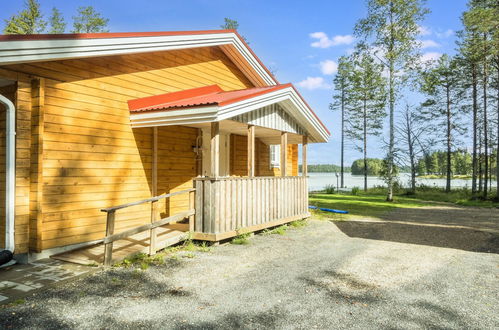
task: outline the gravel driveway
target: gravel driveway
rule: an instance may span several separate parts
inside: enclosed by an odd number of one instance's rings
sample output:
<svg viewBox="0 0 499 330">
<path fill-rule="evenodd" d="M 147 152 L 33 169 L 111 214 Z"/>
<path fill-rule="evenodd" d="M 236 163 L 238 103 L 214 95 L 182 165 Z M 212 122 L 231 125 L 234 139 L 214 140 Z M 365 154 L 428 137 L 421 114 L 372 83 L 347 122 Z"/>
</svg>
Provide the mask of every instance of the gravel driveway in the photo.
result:
<svg viewBox="0 0 499 330">
<path fill-rule="evenodd" d="M 499 329 L 499 254 L 483 253 L 418 244 L 412 244 L 372 239 L 349 237 L 333 222 L 311 220 L 306 227 L 287 230 L 285 235 L 260 235 L 253 237 L 248 245 L 224 245 L 213 248 L 210 252 L 196 252 L 194 257 L 184 252 L 177 254 L 177 258 L 168 258 L 165 265 L 151 267 L 145 271 L 128 268 L 117 268 L 104 271 L 29 297 L 23 305 L 0 309 L 0 324 L 5 328 L 145 328 L 201 329 L 266 328 L 341 328 L 345 329 L 390 328 L 466 328 Z"/>
</svg>

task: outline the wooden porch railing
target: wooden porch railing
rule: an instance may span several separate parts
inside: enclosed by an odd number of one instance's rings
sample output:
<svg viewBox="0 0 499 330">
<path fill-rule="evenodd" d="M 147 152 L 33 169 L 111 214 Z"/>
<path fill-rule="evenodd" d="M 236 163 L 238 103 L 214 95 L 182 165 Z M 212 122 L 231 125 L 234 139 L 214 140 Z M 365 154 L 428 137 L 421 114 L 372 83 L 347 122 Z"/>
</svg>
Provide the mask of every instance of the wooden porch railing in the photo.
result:
<svg viewBox="0 0 499 330">
<path fill-rule="evenodd" d="M 233 236 L 239 231 L 253 231 L 302 218 L 309 216 L 308 203 L 307 177 L 230 177 L 228 178 L 195 178 L 196 198 L 195 204 L 196 210 L 196 218 L 194 224 L 194 237 L 201 239 L 219 240 Z"/>
<path fill-rule="evenodd" d="M 156 232 L 156 228 L 175 221 L 179 221 L 185 218 L 189 217 L 189 221 L 190 229 L 193 225 L 195 212 L 194 205 L 194 193 L 195 189 L 191 188 L 177 192 L 162 195 L 138 201 L 103 209 L 100 210 L 107 213 L 106 236 L 103 241 L 104 245 L 104 266 L 110 266 L 112 262 L 112 258 L 113 242 L 145 231 L 150 230 L 150 239 L 149 254 L 156 254 L 156 240 L 157 236 Z M 151 203 L 151 222 L 147 224 L 118 233 L 114 235 L 115 219 L 116 211 L 145 203 Z M 189 193 L 189 210 L 169 217 L 158 220 L 156 220 L 157 210 L 157 202 L 163 199 L 182 194 Z"/>
</svg>

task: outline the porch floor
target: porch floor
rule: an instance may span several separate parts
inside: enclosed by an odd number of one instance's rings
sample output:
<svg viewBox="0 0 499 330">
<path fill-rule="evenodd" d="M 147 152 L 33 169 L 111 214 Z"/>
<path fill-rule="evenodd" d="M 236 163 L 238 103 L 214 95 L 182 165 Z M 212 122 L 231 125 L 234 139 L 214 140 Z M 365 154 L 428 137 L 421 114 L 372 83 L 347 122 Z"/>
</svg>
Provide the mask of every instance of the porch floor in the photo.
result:
<svg viewBox="0 0 499 330">
<path fill-rule="evenodd" d="M 130 256 L 140 252 L 149 253 L 149 231 L 145 231 L 117 241 L 113 245 L 112 262 L 113 264 L 122 260 Z M 73 250 L 51 256 L 53 259 L 85 265 L 90 265 L 94 264 L 99 265 L 103 264 L 104 258 L 104 243 L 96 244 Z M 188 224 L 175 223 L 177 224 L 170 224 L 157 228 L 157 240 L 156 238 L 157 251 L 185 240 L 188 238 Z"/>
</svg>

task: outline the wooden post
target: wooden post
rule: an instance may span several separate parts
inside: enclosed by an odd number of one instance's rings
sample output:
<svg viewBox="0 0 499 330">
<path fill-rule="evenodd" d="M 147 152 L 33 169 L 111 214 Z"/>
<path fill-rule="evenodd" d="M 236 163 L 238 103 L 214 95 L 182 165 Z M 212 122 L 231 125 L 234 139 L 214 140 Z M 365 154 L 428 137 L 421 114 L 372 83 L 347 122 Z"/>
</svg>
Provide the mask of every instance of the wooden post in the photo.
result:
<svg viewBox="0 0 499 330">
<path fill-rule="evenodd" d="M 152 178 L 152 193 L 153 197 L 157 196 L 157 191 L 158 171 L 157 167 L 158 159 L 158 128 L 153 126 L 153 143 Z M 149 255 L 152 255 L 156 253 L 156 247 L 157 229 L 153 227 L 150 231 L 150 238 Z M 151 223 L 154 223 L 156 221 L 157 211 L 157 202 L 151 202 Z"/>
<path fill-rule="evenodd" d="M 106 237 L 111 235 L 114 234 L 115 216 L 115 211 L 113 210 L 114 211 L 110 211 L 107 213 L 106 232 Z M 112 262 L 112 258 L 113 242 L 111 242 L 104 245 L 104 266 L 111 266 Z"/>
<path fill-rule="evenodd" d="M 281 163 L 281 167 L 280 172 L 281 170 L 281 176 L 283 177 L 287 175 L 286 171 L 287 169 L 287 161 L 288 149 L 287 151 L 288 143 L 288 133 L 286 132 L 281 132 L 281 147 L 280 145 L 281 153 L 281 157 L 280 161 Z"/>
<path fill-rule="evenodd" d="M 195 209 L 195 191 L 191 191 L 190 193 L 189 191 L 189 211 Z M 189 217 L 189 232 L 192 233 L 194 232 L 195 216 L 196 215 L 192 215 L 190 216 Z M 194 184 L 195 186 L 195 183 Z"/>
<path fill-rule="evenodd" d="M 303 136 L 302 145 L 302 176 L 306 177 L 308 173 L 307 162 L 307 150 L 308 138 L 305 134 L 305 136 Z"/>
<path fill-rule="evenodd" d="M 211 176 L 215 178 L 219 177 L 220 161 L 220 143 L 219 126 L 219 122 L 212 122 L 211 125 Z"/>
<path fill-rule="evenodd" d="M 247 163 L 248 177 L 254 177 L 255 175 L 255 126 L 251 125 L 248 125 L 247 146 Z"/>
</svg>

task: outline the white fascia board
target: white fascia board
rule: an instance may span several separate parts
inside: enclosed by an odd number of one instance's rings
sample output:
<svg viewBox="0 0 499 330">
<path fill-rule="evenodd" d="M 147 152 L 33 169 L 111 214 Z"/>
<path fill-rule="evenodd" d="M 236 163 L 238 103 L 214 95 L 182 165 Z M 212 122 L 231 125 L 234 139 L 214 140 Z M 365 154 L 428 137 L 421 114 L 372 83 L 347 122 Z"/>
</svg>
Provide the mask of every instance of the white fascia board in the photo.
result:
<svg viewBox="0 0 499 330">
<path fill-rule="evenodd" d="M 270 86 L 278 84 L 234 32 L 226 33 L 158 36 L 124 37 L 85 39 L 68 39 L 34 40 L 0 41 L 0 65 L 47 61 L 52 60 L 68 59 L 129 54 L 180 49 L 228 45 L 233 45 L 242 55 L 249 64 L 262 78 Z"/>
<path fill-rule="evenodd" d="M 329 135 L 323 126 L 309 108 L 298 95 L 292 87 L 289 87 L 284 89 L 279 90 L 235 103 L 220 107 L 217 119 L 218 121 L 231 118 L 257 109 L 269 105 L 277 103 L 284 105 L 285 110 L 297 120 L 313 137 L 313 142 L 327 142 Z M 287 103 L 293 106 L 286 106 Z"/>
</svg>

